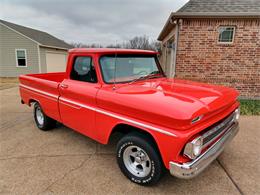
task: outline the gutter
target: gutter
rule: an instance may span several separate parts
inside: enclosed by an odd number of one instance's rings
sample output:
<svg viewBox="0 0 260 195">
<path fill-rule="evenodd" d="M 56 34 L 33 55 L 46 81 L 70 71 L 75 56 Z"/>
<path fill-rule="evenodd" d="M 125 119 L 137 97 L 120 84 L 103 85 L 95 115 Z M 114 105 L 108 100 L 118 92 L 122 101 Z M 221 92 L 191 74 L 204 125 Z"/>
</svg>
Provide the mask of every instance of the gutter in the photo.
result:
<svg viewBox="0 0 260 195">
<path fill-rule="evenodd" d="M 172 13 L 171 16 L 172 17 L 179 18 L 177 17 L 188 18 L 258 18 L 259 20 L 260 16 L 260 13 L 256 12 L 174 12 L 176 13 Z"/>
<path fill-rule="evenodd" d="M 209 19 L 213 18 L 218 19 L 260 19 L 260 13 L 256 12 L 172 12 L 170 15 L 170 16 L 164 26 L 157 39 L 157 40 L 161 41 L 164 39 L 168 32 L 171 27 L 172 23 L 169 21 L 176 19 L 184 18 L 197 19 Z"/>
<path fill-rule="evenodd" d="M 68 51 L 70 48 L 65 48 L 61 47 L 51 46 L 40 44 L 38 45 L 45 48 L 57 49 L 64 50 Z"/>
</svg>

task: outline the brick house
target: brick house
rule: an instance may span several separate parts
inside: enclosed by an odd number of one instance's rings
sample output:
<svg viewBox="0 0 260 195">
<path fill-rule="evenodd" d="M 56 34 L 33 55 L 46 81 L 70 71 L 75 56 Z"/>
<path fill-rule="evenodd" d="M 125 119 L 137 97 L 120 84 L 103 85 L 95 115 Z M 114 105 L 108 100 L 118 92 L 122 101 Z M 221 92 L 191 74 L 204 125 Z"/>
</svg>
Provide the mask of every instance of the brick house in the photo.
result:
<svg viewBox="0 0 260 195">
<path fill-rule="evenodd" d="M 158 40 L 162 42 L 162 50 L 161 61 L 166 74 L 170 77 L 182 78 L 204 82 L 221 84 L 234 87 L 240 91 L 241 97 L 257 99 L 260 99 L 260 0 L 191 0 L 176 12 L 172 13 L 169 18 L 159 36 Z"/>
</svg>

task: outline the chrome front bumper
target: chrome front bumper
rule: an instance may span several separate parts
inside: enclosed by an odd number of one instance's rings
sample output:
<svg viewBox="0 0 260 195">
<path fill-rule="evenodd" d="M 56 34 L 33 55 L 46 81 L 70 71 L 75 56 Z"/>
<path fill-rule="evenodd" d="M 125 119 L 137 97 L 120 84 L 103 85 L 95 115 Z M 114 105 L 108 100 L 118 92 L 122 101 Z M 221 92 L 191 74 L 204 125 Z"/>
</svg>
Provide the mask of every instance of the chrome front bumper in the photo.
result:
<svg viewBox="0 0 260 195">
<path fill-rule="evenodd" d="M 197 158 L 190 162 L 185 163 L 181 164 L 173 162 L 170 162 L 170 172 L 173 176 L 184 179 L 188 179 L 192 178 L 196 176 L 200 173 L 213 161 L 220 155 L 224 148 L 234 137 L 237 133 L 239 129 L 238 123 L 236 122 L 230 127 L 229 128 L 223 136 L 209 148 L 202 154 Z"/>
</svg>

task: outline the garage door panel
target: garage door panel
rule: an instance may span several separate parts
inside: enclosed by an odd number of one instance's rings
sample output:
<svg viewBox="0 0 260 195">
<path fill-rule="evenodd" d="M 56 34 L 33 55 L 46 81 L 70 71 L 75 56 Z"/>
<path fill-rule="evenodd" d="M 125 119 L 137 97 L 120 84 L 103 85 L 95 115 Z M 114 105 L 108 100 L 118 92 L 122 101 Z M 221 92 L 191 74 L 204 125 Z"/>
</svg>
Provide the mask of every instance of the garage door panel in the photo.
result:
<svg viewBox="0 0 260 195">
<path fill-rule="evenodd" d="M 46 60 L 47 68 L 47 72 L 65 72 L 66 70 L 66 56 L 65 54 L 51 53 L 46 53 Z"/>
</svg>

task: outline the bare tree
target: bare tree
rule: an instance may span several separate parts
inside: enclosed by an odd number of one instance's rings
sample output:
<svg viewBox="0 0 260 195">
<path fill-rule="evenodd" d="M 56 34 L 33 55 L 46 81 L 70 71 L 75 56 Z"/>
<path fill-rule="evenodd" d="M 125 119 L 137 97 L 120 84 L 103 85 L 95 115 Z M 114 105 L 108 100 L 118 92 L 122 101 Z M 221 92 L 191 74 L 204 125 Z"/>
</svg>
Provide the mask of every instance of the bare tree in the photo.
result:
<svg viewBox="0 0 260 195">
<path fill-rule="evenodd" d="M 96 43 L 91 44 L 77 43 L 73 42 L 75 43 L 71 43 L 71 45 L 75 48 L 101 48 L 104 47 L 100 44 L 94 44 Z"/>
<path fill-rule="evenodd" d="M 137 49 L 148 49 L 146 50 L 150 49 L 149 44 L 149 39 L 148 37 L 144 35 L 145 36 L 137 36 L 131 39 L 130 39 L 128 43 L 126 43 L 126 48 Z"/>
<path fill-rule="evenodd" d="M 150 42 L 150 49 L 156 51 L 161 52 L 161 43 L 159 41 L 153 40 L 154 41 Z"/>
<path fill-rule="evenodd" d="M 136 49 L 151 50 L 160 51 L 161 49 L 160 42 L 159 42 L 155 40 L 150 40 L 148 36 L 144 35 L 142 36 L 137 36 L 129 40 L 124 46 L 125 48 Z"/>
<path fill-rule="evenodd" d="M 161 49 L 160 42 L 159 42 L 155 40 L 150 40 L 148 36 L 144 35 L 142 36 L 136 36 L 128 41 L 126 42 L 119 43 L 107 45 L 106 47 L 109 48 L 120 48 L 135 49 L 152 50 L 159 51 L 159 53 Z M 71 43 L 72 46 L 76 48 L 100 48 L 104 47 L 102 45 L 93 43 L 93 44 L 75 43 Z"/>
<path fill-rule="evenodd" d="M 122 48 L 123 46 L 123 44 L 117 44 L 119 43 L 115 44 L 111 44 L 106 46 L 106 48 Z"/>
</svg>

